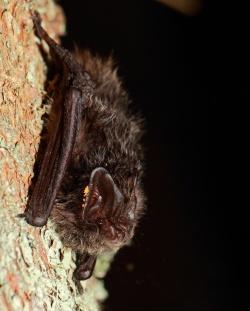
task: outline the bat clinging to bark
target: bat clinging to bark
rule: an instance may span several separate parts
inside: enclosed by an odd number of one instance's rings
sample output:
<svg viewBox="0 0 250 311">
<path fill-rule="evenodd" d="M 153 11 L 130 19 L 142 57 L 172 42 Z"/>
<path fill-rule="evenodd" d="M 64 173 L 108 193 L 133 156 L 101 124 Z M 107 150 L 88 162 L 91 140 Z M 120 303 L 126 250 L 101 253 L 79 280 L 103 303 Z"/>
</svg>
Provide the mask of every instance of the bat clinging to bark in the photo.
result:
<svg viewBox="0 0 250 311">
<path fill-rule="evenodd" d="M 24 215 L 28 223 L 34 226 L 42 226 L 46 224 L 50 215 L 55 223 L 63 243 L 77 252 L 77 267 L 74 273 L 75 277 L 80 280 L 89 278 L 93 271 L 97 255 L 106 251 L 118 249 L 132 238 L 135 227 L 143 211 L 144 205 L 144 196 L 141 186 L 143 153 L 140 140 L 142 134 L 141 119 L 131 113 L 129 107 L 129 99 L 123 88 L 110 59 L 105 61 L 93 56 L 87 51 L 73 55 L 53 41 L 41 26 L 40 14 L 35 13 L 33 17 L 34 26 L 38 37 L 46 41 L 50 49 L 53 58 L 59 66 L 60 70 L 59 81 L 55 91 L 54 107 L 51 113 L 48 128 L 49 135 L 46 149 L 34 188 L 29 199 Z"/>
</svg>

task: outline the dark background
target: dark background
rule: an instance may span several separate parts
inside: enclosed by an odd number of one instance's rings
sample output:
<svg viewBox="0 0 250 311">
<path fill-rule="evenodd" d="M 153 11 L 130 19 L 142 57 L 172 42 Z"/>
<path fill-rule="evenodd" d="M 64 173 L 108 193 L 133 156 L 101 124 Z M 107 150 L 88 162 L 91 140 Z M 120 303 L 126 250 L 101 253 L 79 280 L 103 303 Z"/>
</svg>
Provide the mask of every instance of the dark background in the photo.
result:
<svg viewBox="0 0 250 311">
<path fill-rule="evenodd" d="M 206 1 L 201 15 L 194 17 L 187 17 L 152 1 L 91 0 L 75 1 L 60 1 L 67 17 L 67 36 L 62 40 L 65 47 L 71 47 L 75 43 L 103 55 L 108 55 L 112 52 L 119 65 L 119 72 L 135 104 L 146 118 L 147 132 L 145 137 L 146 155 L 145 189 L 148 197 L 147 211 L 139 226 L 132 246 L 122 249 L 116 257 L 105 282 L 110 295 L 105 304 L 105 310 L 193 310 L 241 310 L 247 302 L 249 262 L 248 252 L 249 248 L 248 188 L 249 164 L 249 107 L 249 6 L 244 2 Z"/>
</svg>

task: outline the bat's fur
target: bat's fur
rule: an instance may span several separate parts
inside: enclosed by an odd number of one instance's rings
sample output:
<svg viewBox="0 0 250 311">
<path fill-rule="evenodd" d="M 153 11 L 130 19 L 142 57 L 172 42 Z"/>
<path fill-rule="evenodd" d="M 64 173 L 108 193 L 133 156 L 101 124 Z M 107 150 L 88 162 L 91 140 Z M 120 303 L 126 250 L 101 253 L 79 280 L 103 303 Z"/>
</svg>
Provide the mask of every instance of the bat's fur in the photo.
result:
<svg viewBox="0 0 250 311">
<path fill-rule="evenodd" d="M 130 101 L 118 77 L 111 58 L 104 60 L 94 56 L 88 51 L 81 52 L 77 51 L 76 57 L 83 67 L 90 75 L 96 84 L 95 93 L 88 108 L 84 110 L 81 125 L 77 132 L 76 141 L 70 163 L 54 208 L 52 212 L 53 219 L 56 223 L 61 237 L 66 246 L 78 251 L 96 255 L 106 250 L 118 248 L 129 241 L 133 234 L 135 226 L 143 211 L 144 205 L 144 197 L 141 187 L 141 179 L 143 154 L 140 141 L 142 133 L 142 120 L 128 110 Z M 90 226 L 82 220 L 81 215 L 82 189 L 88 184 L 90 175 L 96 167 L 104 167 L 109 172 L 118 188 L 124 196 L 126 205 L 118 218 L 114 219 L 120 227 L 121 233 L 117 239 L 111 240 L 102 236 L 97 226 Z"/>
</svg>

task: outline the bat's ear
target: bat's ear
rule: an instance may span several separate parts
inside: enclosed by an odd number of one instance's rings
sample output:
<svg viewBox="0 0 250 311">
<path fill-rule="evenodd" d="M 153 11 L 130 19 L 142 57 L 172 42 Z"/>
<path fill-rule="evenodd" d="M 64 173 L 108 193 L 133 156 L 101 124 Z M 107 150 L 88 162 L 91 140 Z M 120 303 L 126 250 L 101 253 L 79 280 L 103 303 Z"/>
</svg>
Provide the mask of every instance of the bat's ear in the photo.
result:
<svg viewBox="0 0 250 311">
<path fill-rule="evenodd" d="M 91 174 L 89 186 L 89 192 L 87 200 L 84 211 L 84 216 L 89 220 L 95 221 L 93 220 L 109 217 L 115 216 L 117 210 L 124 203 L 124 198 L 111 176 L 107 170 L 101 167 L 94 169 Z"/>
</svg>

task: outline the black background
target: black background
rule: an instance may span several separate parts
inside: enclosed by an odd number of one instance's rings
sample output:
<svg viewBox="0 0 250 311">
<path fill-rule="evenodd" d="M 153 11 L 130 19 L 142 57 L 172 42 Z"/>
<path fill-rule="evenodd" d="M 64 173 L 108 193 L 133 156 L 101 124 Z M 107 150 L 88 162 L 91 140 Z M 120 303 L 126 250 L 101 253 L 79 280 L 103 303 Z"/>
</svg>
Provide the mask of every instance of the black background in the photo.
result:
<svg viewBox="0 0 250 311">
<path fill-rule="evenodd" d="M 249 47 L 249 7 L 245 2 L 237 1 L 233 4 L 228 1 L 206 1 L 201 15 L 194 17 L 187 17 L 159 4 L 149 1 L 94 0 L 74 1 L 60 1 L 67 17 L 67 36 L 62 40 L 65 47 L 71 47 L 75 43 L 103 55 L 108 55 L 112 52 L 119 66 L 119 73 L 135 104 L 146 118 L 147 132 L 145 137 L 146 155 L 145 189 L 148 197 L 147 211 L 139 226 L 132 246 L 122 249 L 116 257 L 105 282 L 110 295 L 105 304 L 105 310 L 205 310 L 241 310 L 247 301 L 249 262 L 248 252 L 249 246 L 248 190 L 249 162 L 248 146 L 249 142 Z"/>
</svg>

